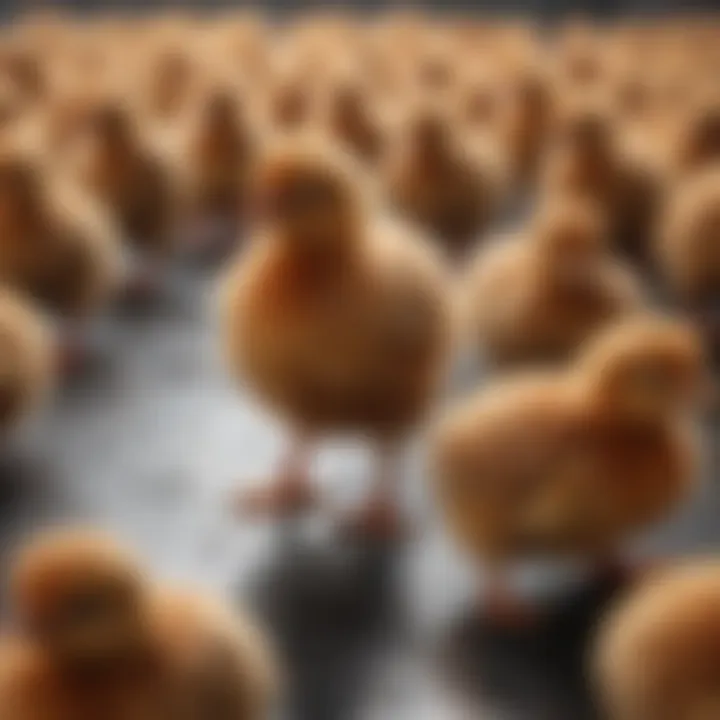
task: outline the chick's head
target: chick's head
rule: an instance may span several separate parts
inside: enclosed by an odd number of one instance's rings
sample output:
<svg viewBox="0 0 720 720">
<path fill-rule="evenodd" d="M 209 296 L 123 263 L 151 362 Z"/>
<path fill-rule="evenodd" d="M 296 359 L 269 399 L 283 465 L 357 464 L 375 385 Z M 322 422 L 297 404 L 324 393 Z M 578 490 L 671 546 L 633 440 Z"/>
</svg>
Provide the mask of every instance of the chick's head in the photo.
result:
<svg viewBox="0 0 720 720">
<path fill-rule="evenodd" d="M 146 636 L 144 628 L 144 581 L 133 559 L 104 535 L 90 531 L 59 530 L 51 532 L 33 541 L 17 558 L 11 580 L 11 594 L 15 616 L 21 628 L 55 656 L 64 661 L 80 663 L 98 663 L 127 657 L 141 647 Z"/>
<path fill-rule="evenodd" d="M 609 153 L 613 138 L 613 125 L 609 117 L 601 106 L 594 102 L 583 103 L 577 106 L 569 108 L 560 121 L 558 127 L 558 142 L 568 151 L 581 158 L 593 159 L 606 157 Z"/>
<path fill-rule="evenodd" d="M 356 181 L 348 158 L 311 143 L 307 145 L 294 143 L 292 147 L 273 152 L 259 164 L 253 180 L 253 203 L 258 220 L 278 231 L 280 235 L 299 249 L 310 251 L 336 248 L 356 235 L 362 210 L 362 199 L 359 185 Z"/>
<path fill-rule="evenodd" d="M 205 100 L 202 109 L 203 120 L 206 127 L 222 129 L 235 127 L 240 113 L 240 104 L 238 96 L 231 89 L 223 88 L 217 88 L 211 92 Z"/>
<path fill-rule="evenodd" d="M 625 320 L 604 331 L 590 342 L 581 355 L 579 367 L 583 382 L 599 406 L 642 422 L 649 422 L 676 417 L 681 417 L 696 408 L 704 382 L 706 370 L 704 354 L 699 337 L 691 327 L 678 321 L 665 318 L 638 317 Z"/>
<path fill-rule="evenodd" d="M 606 249 L 605 228 L 598 210 L 594 204 L 573 198 L 566 198 L 550 202 L 540 211 L 536 220 L 534 232 L 540 263 L 558 275 L 570 279 L 577 276 L 585 276 L 593 272 Z"/>
<path fill-rule="evenodd" d="M 419 160 L 431 165 L 447 157 L 451 140 L 451 130 L 449 121 L 438 108 L 426 106 L 417 109 L 412 115 L 409 122 L 409 138 L 411 145 Z"/>
</svg>

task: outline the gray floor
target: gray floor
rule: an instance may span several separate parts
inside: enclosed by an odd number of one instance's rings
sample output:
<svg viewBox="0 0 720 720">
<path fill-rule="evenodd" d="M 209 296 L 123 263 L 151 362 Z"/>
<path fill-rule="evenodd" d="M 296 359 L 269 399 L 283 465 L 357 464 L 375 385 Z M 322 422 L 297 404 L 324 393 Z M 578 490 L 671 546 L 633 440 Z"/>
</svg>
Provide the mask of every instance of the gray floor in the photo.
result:
<svg viewBox="0 0 720 720">
<path fill-rule="evenodd" d="M 0 519 L 5 552 L 27 533 L 49 522 L 83 518 L 109 526 L 135 545 L 161 577 L 196 582 L 252 604 L 270 627 L 289 669 L 287 718 L 294 720 L 465 720 L 469 718 L 512 720 L 580 720 L 593 717 L 585 691 L 582 671 L 587 637 L 608 588 L 592 587 L 572 592 L 536 630 L 520 633 L 490 632 L 470 612 L 477 580 L 444 540 L 422 495 L 422 467 L 411 461 L 408 473 L 409 505 L 419 531 L 417 539 L 392 552 L 340 543 L 326 517 L 316 517 L 292 527 L 243 526 L 230 516 L 227 493 L 242 479 L 257 479 L 269 471 L 282 440 L 277 427 L 224 375 L 213 317 L 213 271 L 205 267 L 183 267 L 173 274 L 158 305 L 143 312 L 117 312 L 98 331 L 99 360 L 88 375 L 65 389 L 38 422 L 9 444 L 0 462 Z M 686 511 L 650 545 L 667 550 L 711 547 L 718 538 L 718 496 L 709 485 Z M 361 491 L 367 457 L 352 445 L 324 451 L 317 470 L 320 480 L 340 506 Z"/>
</svg>

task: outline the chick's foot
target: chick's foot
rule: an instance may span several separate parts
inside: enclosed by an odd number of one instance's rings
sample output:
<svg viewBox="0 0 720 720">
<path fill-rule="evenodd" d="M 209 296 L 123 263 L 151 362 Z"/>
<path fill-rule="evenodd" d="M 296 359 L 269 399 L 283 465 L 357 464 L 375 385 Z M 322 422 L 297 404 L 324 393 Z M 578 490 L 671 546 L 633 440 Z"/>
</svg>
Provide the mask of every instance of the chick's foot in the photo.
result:
<svg viewBox="0 0 720 720">
<path fill-rule="evenodd" d="M 317 503 L 317 493 L 308 479 L 302 476 L 294 475 L 286 475 L 272 481 L 269 485 L 238 491 L 235 498 L 234 504 L 237 515 L 244 516 L 292 517 L 311 510 Z"/>
<path fill-rule="evenodd" d="M 397 502 L 385 497 L 377 497 L 372 499 L 359 509 L 348 514 L 343 520 L 342 528 L 345 534 L 376 541 L 387 542 L 398 540 L 406 535 L 408 528 Z"/>
</svg>

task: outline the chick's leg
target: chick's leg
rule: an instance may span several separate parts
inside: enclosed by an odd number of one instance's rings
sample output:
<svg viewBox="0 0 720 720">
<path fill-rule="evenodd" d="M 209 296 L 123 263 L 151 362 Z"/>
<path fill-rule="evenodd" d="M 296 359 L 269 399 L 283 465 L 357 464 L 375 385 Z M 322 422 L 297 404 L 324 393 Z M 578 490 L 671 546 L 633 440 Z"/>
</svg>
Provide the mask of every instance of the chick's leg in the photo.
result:
<svg viewBox="0 0 720 720">
<path fill-rule="evenodd" d="M 493 565 L 488 568 L 487 575 L 487 585 L 484 600 L 484 611 L 487 619 L 492 625 L 508 628 L 522 628 L 533 624 L 536 614 L 534 609 L 528 601 L 518 595 L 509 582 L 506 570 L 503 566 Z"/>
<path fill-rule="evenodd" d="M 404 529 L 402 514 L 399 504 L 397 489 L 399 476 L 400 454 L 396 448 L 383 447 L 378 451 L 375 479 L 369 497 L 361 508 L 349 514 L 345 522 L 345 530 L 352 534 L 377 540 L 387 540 L 396 539 Z"/>
<path fill-rule="evenodd" d="M 85 370 L 91 358 L 91 353 L 86 336 L 86 329 L 81 320 L 71 320 L 61 325 L 57 333 L 56 348 L 56 361 L 60 375 L 65 378 L 75 376 Z"/>
<path fill-rule="evenodd" d="M 243 489 L 238 492 L 235 505 L 238 513 L 245 515 L 294 516 L 311 508 L 316 503 L 316 492 L 310 480 L 310 469 L 312 458 L 312 446 L 306 439 L 298 436 L 293 438 L 274 478 L 266 485 L 249 489 Z"/>
</svg>

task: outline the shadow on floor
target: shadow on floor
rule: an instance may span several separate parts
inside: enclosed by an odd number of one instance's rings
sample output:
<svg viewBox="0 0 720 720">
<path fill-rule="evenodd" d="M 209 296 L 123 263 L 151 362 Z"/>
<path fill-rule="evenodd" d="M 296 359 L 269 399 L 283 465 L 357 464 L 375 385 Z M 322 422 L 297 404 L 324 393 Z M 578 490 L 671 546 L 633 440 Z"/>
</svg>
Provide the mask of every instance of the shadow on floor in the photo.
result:
<svg viewBox="0 0 720 720">
<path fill-rule="evenodd" d="M 482 708 L 481 717 L 486 713 L 521 720 L 596 720 L 598 716 L 593 704 L 587 678 L 588 657 L 597 620 L 619 590 L 617 579 L 607 578 L 599 581 L 568 598 L 546 615 L 532 628 L 510 630 L 492 627 L 475 612 L 469 611 L 452 626 L 442 649 L 441 658 L 447 680 L 464 696 L 471 707 Z"/>
<path fill-rule="evenodd" d="M 387 549 L 320 543 L 314 546 L 291 531 L 279 539 L 274 558 L 265 569 L 253 595 L 259 612 L 273 633 L 288 674 L 287 705 L 293 710 L 285 716 L 288 720 L 353 720 L 352 709 L 361 707 L 370 669 L 399 626 L 399 606 L 395 583 L 396 553 Z"/>
</svg>

